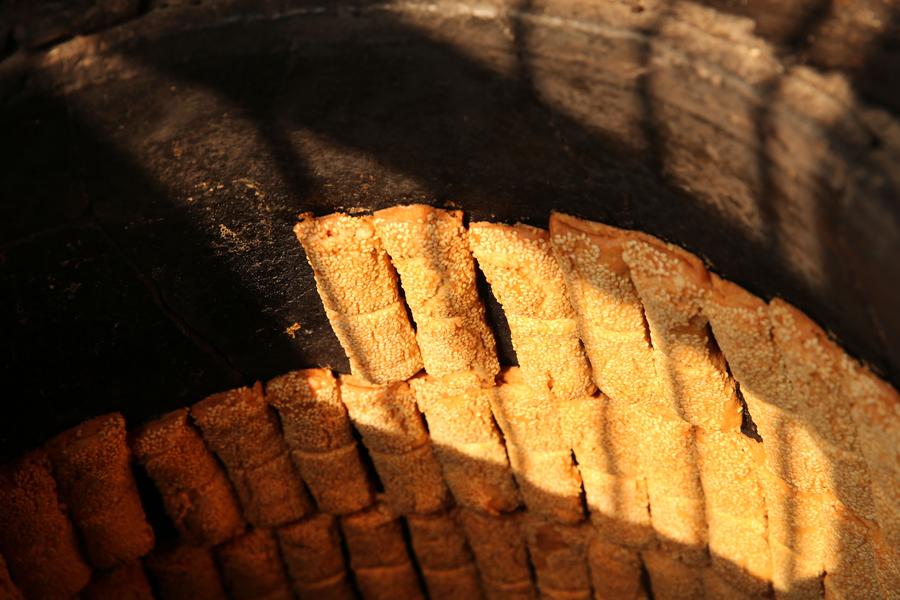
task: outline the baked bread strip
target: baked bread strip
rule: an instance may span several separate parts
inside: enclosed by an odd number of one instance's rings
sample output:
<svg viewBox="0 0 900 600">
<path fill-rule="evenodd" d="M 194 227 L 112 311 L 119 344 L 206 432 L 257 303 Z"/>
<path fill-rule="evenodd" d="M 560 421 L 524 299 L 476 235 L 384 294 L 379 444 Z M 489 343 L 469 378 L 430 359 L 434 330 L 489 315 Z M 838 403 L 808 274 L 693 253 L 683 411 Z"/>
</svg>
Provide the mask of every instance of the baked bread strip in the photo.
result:
<svg viewBox="0 0 900 600">
<path fill-rule="evenodd" d="M 317 513 L 309 518 L 278 528 L 276 534 L 289 577 L 295 588 L 311 585 L 345 575 L 346 571 L 337 521 L 334 516 L 323 513 Z"/>
<path fill-rule="evenodd" d="M 520 367 L 527 375 L 529 385 L 540 391 L 546 388 L 557 398 L 567 399 L 590 394 L 594 389 L 589 367 L 575 324 L 575 314 L 568 300 L 564 278 L 559 266 L 554 259 L 548 233 L 540 229 L 520 224 L 513 226 L 481 222 L 469 224 L 469 244 L 494 294 L 502 306 L 510 327 L 512 341 Z"/>
<path fill-rule="evenodd" d="M 337 381 L 328 369 L 309 369 L 292 372 L 272 379 L 266 384 L 266 399 L 279 413 L 286 443 L 290 449 L 294 463 L 321 511 L 333 514 L 346 514 L 363 509 L 373 501 L 372 486 L 361 460 L 352 431 L 349 416 L 341 399 Z"/>
<path fill-rule="evenodd" d="M 89 420 L 55 437 L 46 447 L 59 488 L 59 494 L 80 533 L 88 559 L 95 567 L 105 569 L 134 560 L 150 551 L 155 543 L 153 531 L 147 522 L 131 469 L 131 454 L 126 441 L 125 421 L 121 414 L 114 413 Z"/>
<path fill-rule="evenodd" d="M 625 231 L 602 224 L 584 220 L 560 213 L 552 213 L 550 219 L 550 234 L 555 257 L 565 278 L 568 297 L 575 312 L 578 330 L 591 366 L 594 381 L 605 394 L 616 401 L 660 407 L 660 414 L 675 414 L 671 406 L 663 405 L 658 389 L 649 331 L 647 327 L 641 302 L 622 256 L 623 246 L 629 238 Z"/>
<path fill-rule="evenodd" d="M 591 579 L 587 561 L 587 546 L 590 529 L 586 524 L 572 525 L 564 525 L 547 521 L 539 517 L 526 516 L 525 523 L 526 538 L 532 563 L 536 573 L 539 589 L 543 597 L 555 593 L 575 594 L 587 592 L 590 597 L 591 587 Z"/>
<path fill-rule="evenodd" d="M 145 559 L 145 565 L 161 597 L 167 600 L 222 600 L 227 597 L 216 565 L 210 550 L 201 547 L 184 544 L 175 547 L 167 548 L 158 548 Z"/>
<path fill-rule="evenodd" d="M 199 434 L 188 421 L 186 409 L 181 409 L 167 414 L 137 429 L 132 435 L 131 444 L 134 454 L 155 484 L 161 495 L 167 513 L 184 540 L 190 544 L 215 545 L 233 537 L 244 529 L 245 524 L 230 484 L 215 457 L 207 448 Z"/>
<path fill-rule="evenodd" d="M 536 596 L 531 578 L 526 542 L 521 522 L 523 517 L 521 512 L 493 515 L 483 513 L 479 511 L 464 508 L 459 510 L 457 517 L 462 526 L 474 556 L 480 575 L 485 593 L 488 598 L 503 598 L 507 596 L 517 598 L 528 598 Z"/>
<path fill-rule="evenodd" d="M 441 511 L 426 515 L 408 515 L 406 519 L 410 532 L 413 548 L 418 562 L 422 567 L 437 571 L 455 569 L 471 563 L 473 559 L 464 532 L 451 511 Z"/>
<path fill-rule="evenodd" d="M 386 383 L 408 379 L 422 368 L 422 358 L 398 288 L 397 276 L 377 235 L 369 217 L 354 217 L 338 213 L 316 219 L 309 214 L 302 214 L 294 230 L 305 251 L 329 320 L 350 361 L 351 371 L 356 375 L 374 383 Z"/>
<path fill-rule="evenodd" d="M 381 500 L 374 505 L 361 512 L 341 517 L 340 523 L 349 552 L 350 563 L 363 596 L 367 599 L 421 597 L 421 590 L 411 563 L 398 514 L 385 501 Z"/>
<path fill-rule="evenodd" d="M 312 583 L 294 583 L 293 588 L 296 595 L 299 600 L 356 600 L 357 596 L 349 582 L 348 577 L 344 574 L 340 574 L 328 579 Z"/>
<path fill-rule="evenodd" d="M 284 570 L 275 536 L 270 530 L 254 529 L 218 547 L 216 553 L 229 596 L 237 600 L 248 600 L 260 598 L 273 599 L 277 598 L 290 599 L 292 595 Z"/>
<path fill-rule="evenodd" d="M 739 430 L 742 421 L 741 408 L 732 378 L 728 374 L 724 360 L 708 333 L 708 321 L 701 309 L 709 288 L 709 274 L 699 258 L 678 247 L 644 234 L 633 232 L 629 241 L 625 242 L 622 254 L 642 303 L 649 326 L 660 393 L 687 422 L 707 430 Z"/>
<path fill-rule="evenodd" d="M 525 383 L 527 375 L 517 367 L 503 371 L 503 381 L 491 399 L 493 413 L 503 433 L 511 466 L 526 506 L 534 513 L 562 523 L 577 523 L 584 518 L 581 502 L 581 480 L 573 461 L 567 440 L 563 437 L 558 415 L 554 408 L 557 403 L 546 390 L 541 394 L 532 386 Z"/>
<path fill-rule="evenodd" d="M 642 563 L 639 553 L 635 550 L 609 542 L 601 532 L 589 536 L 587 551 L 587 559 L 590 571 L 595 600 L 646 600 L 647 596 L 641 578 Z"/>
<path fill-rule="evenodd" d="M 900 479 L 900 450 L 896 441 L 900 438 L 900 398 L 894 388 L 844 354 L 841 361 L 842 375 L 842 395 L 850 401 L 852 406 L 851 413 L 858 432 L 859 445 L 871 474 L 872 494 L 878 529 L 873 535 L 872 544 L 877 548 L 876 553 L 879 560 L 879 578 L 884 589 L 900 589 L 900 486 L 895 485 Z"/>
<path fill-rule="evenodd" d="M 95 572 L 90 584 L 82 591 L 80 597 L 89 600 L 125 599 L 130 600 L 153 600 L 154 596 L 150 584 L 139 559 L 123 564 L 109 571 Z"/>
<path fill-rule="evenodd" d="M 591 521 L 608 539 L 616 543 L 638 548 L 645 547 L 655 540 L 650 518 L 646 481 L 636 449 L 645 441 L 636 425 L 637 421 L 628 417 L 629 405 L 611 401 L 607 396 L 599 394 L 563 402 L 560 406 L 563 435 L 573 450 L 583 486 Z"/>
<path fill-rule="evenodd" d="M 443 511 L 427 515 L 408 515 L 406 519 L 408 524 L 413 548 L 431 598 L 459 599 L 480 598 L 481 594 L 478 572 L 476 568 L 462 528 L 457 522 L 452 512 Z"/>
<path fill-rule="evenodd" d="M 423 566 L 421 570 L 426 583 L 429 597 L 434 600 L 479 600 L 483 597 L 477 569 L 472 562 L 452 569 L 434 569 Z"/>
<path fill-rule="evenodd" d="M 448 487 L 459 505 L 494 513 L 514 510 L 519 504 L 519 498 L 502 439 L 493 419 L 490 402 L 494 391 L 492 385 L 487 383 L 473 370 L 441 377 L 421 376 L 409 380 L 419 407 L 426 417 L 432 442 Z"/>
<path fill-rule="evenodd" d="M 424 598 L 418 578 L 411 563 L 407 563 L 386 567 L 368 567 L 355 569 L 355 578 L 359 589 L 364 600 L 395 600 L 400 598 L 412 600 Z"/>
<path fill-rule="evenodd" d="M 705 496 L 710 552 L 714 567 L 725 580 L 739 589 L 762 595 L 768 590 L 771 580 L 771 564 L 768 540 L 766 505 L 757 470 L 765 467 L 758 459 L 760 443 L 738 432 L 697 431 L 697 446 L 701 477 Z"/>
<path fill-rule="evenodd" d="M 374 386 L 351 376 L 341 376 L 341 398 L 348 410 L 352 422 L 362 436 L 384 488 L 387 501 L 398 514 L 433 512 L 444 507 L 450 498 L 422 418 L 416 406 L 412 391 L 405 381 L 382 386 Z"/>
<path fill-rule="evenodd" d="M 416 336 L 426 372 L 438 376 L 460 371 L 473 371 L 484 379 L 492 379 L 499 370 L 494 337 L 485 319 L 485 312 L 477 291 L 474 261 L 469 250 L 462 212 L 437 209 L 419 204 L 389 208 L 374 213 L 373 223 L 381 241 L 400 277 L 401 283 L 416 326 Z"/>
<path fill-rule="evenodd" d="M 257 383 L 251 388 L 239 388 L 213 395 L 193 405 L 191 413 L 209 446 L 220 458 L 233 483 L 247 521 L 256 527 L 273 527 L 294 521 L 310 513 L 314 508 L 292 462 L 277 419 L 263 397 L 261 384 Z"/>
<path fill-rule="evenodd" d="M 51 474 L 51 464 L 44 450 L 37 450 L 0 469 L 0 553 L 6 557 L 11 575 L 27 597 L 71 597 L 88 583 L 92 573 L 80 555 L 73 526 L 66 517 L 60 504 L 56 484 Z"/>
<path fill-rule="evenodd" d="M 640 553 L 649 575 L 655 600 L 692 600 L 704 597 L 703 573 L 705 569 L 683 563 L 677 555 L 663 550 L 645 550 Z"/>
<path fill-rule="evenodd" d="M 791 415 L 812 438 L 812 444 L 822 452 L 822 460 L 828 467 L 828 476 L 819 481 L 791 481 L 798 487 L 812 491 L 824 491 L 832 494 L 861 517 L 871 519 L 875 516 L 868 465 L 862 455 L 855 424 L 851 414 L 851 404 L 842 394 L 842 375 L 840 366 L 843 353 L 811 319 L 794 307 L 779 299 L 770 301 L 769 311 L 772 321 L 772 332 L 775 345 L 783 360 L 791 394 L 790 406 L 796 411 Z"/>
</svg>

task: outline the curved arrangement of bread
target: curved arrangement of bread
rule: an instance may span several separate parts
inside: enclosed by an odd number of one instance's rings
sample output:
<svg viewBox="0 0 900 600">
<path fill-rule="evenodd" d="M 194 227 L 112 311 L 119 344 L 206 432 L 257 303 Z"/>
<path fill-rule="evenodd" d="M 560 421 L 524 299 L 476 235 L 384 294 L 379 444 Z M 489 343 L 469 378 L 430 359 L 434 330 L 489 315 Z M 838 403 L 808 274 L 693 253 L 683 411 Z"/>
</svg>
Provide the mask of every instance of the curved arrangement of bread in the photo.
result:
<svg viewBox="0 0 900 600">
<path fill-rule="evenodd" d="M 520 224 L 463 223 L 463 214 L 414 204 L 367 215 L 303 216 L 295 231 L 311 265 L 326 312 L 350 360 L 351 375 L 318 368 L 299 370 L 251 387 L 229 390 L 127 431 L 121 414 L 92 418 L 0 470 L 0 598 L 218 598 L 513 599 L 766 598 L 900 598 L 900 399 L 895 389 L 847 355 L 801 311 L 779 299 L 765 301 L 710 273 L 696 256 L 648 235 L 553 213 L 548 231 Z M 477 283 L 476 264 L 505 312 L 519 365 L 501 368 Z M 169 534 L 155 533 L 144 513 L 148 492 L 160 499 Z M 138 491 L 132 468 L 140 469 L 154 489 Z"/>
</svg>

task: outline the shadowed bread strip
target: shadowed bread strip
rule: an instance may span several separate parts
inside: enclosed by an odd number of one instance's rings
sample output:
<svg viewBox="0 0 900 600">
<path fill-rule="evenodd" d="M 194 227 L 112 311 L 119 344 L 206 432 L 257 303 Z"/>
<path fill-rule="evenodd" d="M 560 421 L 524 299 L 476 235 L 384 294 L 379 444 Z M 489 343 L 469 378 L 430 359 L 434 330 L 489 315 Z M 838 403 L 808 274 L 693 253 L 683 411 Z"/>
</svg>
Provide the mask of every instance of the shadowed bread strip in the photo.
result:
<svg viewBox="0 0 900 600">
<path fill-rule="evenodd" d="M 312 583 L 295 583 L 293 587 L 295 595 L 301 600 L 356 600 L 357 596 L 349 582 L 348 577 L 342 573 L 329 579 Z"/>
<path fill-rule="evenodd" d="M 340 523 L 350 554 L 350 563 L 354 570 L 366 567 L 380 567 L 401 565 L 409 562 L 409 554 L 404 540 L 401 522 L 397 513 L 382 499 L 372 506 L 355 514 L 342 516 Z"/>
<path fill-rule="evenodd" d="M 352 217 L 340 213 L 318 218 L 303 213 L 294 230 L 305 251 L 316 280 L 317 288 L 332 326 L 350 361 L 351 369 L 355 375 L 376 383 L 385 383 L 406 379 L 422 369 L 422 359 L 398 289 L 397 277 L 368 217 Z"/>
<path fill-rule="evenodd" d="M 641 553 L 642 559 L 649 574 L 655 600 L 693 600 L 704 597 L 703 576 L 704 569 L 689 565 L 679 560 L 678 556 L 663 550 L 646 550 Z"/>
<path fill-rule="evenodd" d="M 766 467 L 758 460 L 759 443 L 738 432 L 705 432 L 698 429 L 697 446 L 701 477 L 704 491 L 710 550 L 714 568 L 725 568 L 722 574 L 727 581 L 745 590 L 761 593 L 765 591 L 771 578 L 771 563 L 769 557 L 766 504 L 759 479 L 758 469 Z"/>
<path fill-rule="evenodd" d="M 276 533 L 289 577 L 295 586 L 310 584 L 331 579 L 338 575 L 346 574 L 337 522 L 334 516 L 323 513 L 319 513 L 306 519 L 278 528 Z"/>
<path fill-rule="evenodd" d="M 590 394 L 594 388 L 588 364 L 575 326 L 575 314 L 568 300 L 563 275 L 553 256 L 548 234 L 544 230 L 520 224 L 512 226 L 479 222 L 469 226 L 469 244 L 494 294 L 502 305 L 509 324 L 512 341 L 520 367 L 528 375 L 528 384 L 539 390 L 548 387 L 555 397 L 565 399 Z"/>
<path fill-rule="evenodd" d="M 43 450 L 37 450 L 0 469 L 0 553 L 6 557 L 10 574 L 27 597 L 71 597 L 89 582 L 91 572 L 80 555 L 73 527 L 64 514 L 58 497 L 56 484 L 52 477 L 50 462 Z"/>
<path fill-rule="evenodd" d="M 81 593 L 81 597 L 87 600 L 106 600 L 110 599 L 133 600 L 153 600 L 154 596 L 149 582 L 140 561 L 135 560 L 128 563 L 123 564 L 110 571 L 96 572 L 90 583 Z"/>
<path fill-rule="evenodd" d="M 534 600 L 538 596 L 534 585 L 530 580 L 511 583 L 505 583 L 486 580 L 482 579 L 482 588 L 487 600 Z"/>
<path fill-rule="evenodd" d="M 356 579 L 364 598 L 415 598 L 421 596 L 421 591 L 413 569 L 403 535 L 402 526 L 398 516 L 387 503 L 380 501 L 371 507 L 358 513 L 341 517 L 341 526 L 349 552 L 351 566 L 356 575 Z"/>
<path fill-rule="evenodd" d="M 702 575 L 704 592 L 706 600 L 760 600 L 771 597 L 771 591 L 762 594 L 738 587 L 722 577 L 720 573 L 713 568 L 705 568 Z"/>
<path fill-rule="evenodd" d="M 562 435 L 558 412 L 554 408 L 558 402 L 552 398 L 546 390 L 542 393 L 525 383 L 526 373 L 516 368 L 504 370 L 504 380 L 491 399 L 493 412 L 504 435 L 511 466 L 525 503 L 530 511 L 562 523 L 576 523 L 584 518 L 581 502 L 581 480 L 573 461 L 568 443 Z"/>
<path fill-rule="evenodd" d="M 626 242 L 622 254 L 642 302 L 650 331 L 657 376 L 661 395 L 687 422 L 708 430 L 738 430 L 741 425 L 741 406 L 736 394 L 734 382 L 727 372 L 724 360 L 708 333 L 708 321 L 701 308 L 709 287 L 709 275 L 700 259 L 678 247 L 644 234 L 632 233 L 632 239 Z"/>
<path fill-rule="evenodd" d="M 491 413 L 491 397 L 494 393 L 493 386 L 483 382 L 476 372 L 459 372 L 451 375 L 438 378 L 427 376 L 414 378 L 410 382 L 416 394 L 417 404 L 426 416 L 433 445 L 447 484 L 458 504 L 490 512 L 513 511 L 520 503 L 503 442 Z"/>
<path fill-rule="evenodd" d="M 416 406 L 412 391 L 406 381 L 375 387 L 352 376 L 341 376 L 341 397 L 348 410 L 351 420 L 362 436 L 385 490 L 387 502 L 400 514 L 433 512 L 445 506 L 450 497 L 421 415 Z"/>
<path fill-rule="evenodd" d="M 645 479 L 620 475 L 613 475 L 588 467 L 580 467 L 587 505 L 592 525 L 611 542 L 635 548 L 643 548 L 653 543 L 655 536 L 650 520 L 649 503 Z"/>
<path fill-rule="evenodd" d="M 412 600 L 423 598 L 422 590 L 412 564 L 408 562 L 403 564 L 386 567 L 372 567 L 355 569 L 356 582 L 364 600 L 394 600 L 402 598 Z"/>
<path fill-rule="evenodd" d="M 641 580 L 641 559 L 637 551 L 609 542 L 601 532 L 590 536 L 587 549 L 587 560 L 590 571 L 595 600 L 645 600 L 647 596 Z"/>
<path fill-rule="evenodd" d="M 5 560 L 1 554 L 0 556 L 0 597 L 4 600 L 22 600 L 23 598 L 22 593 L 12 580 L 7 567 Z"/>
<path fill-rule="evenodd" d="M 160 597 L 169 600 L 219 600 L 227 597 L 215 563 L 209 549 L 187 545 L 181 545 L 173 548 L 157 549 L 145 559 L 145 565 L 154 582 Z"/>
<path fill-rule="evenodd" d="M 448 510 L 426 515 L 410 515 L 406 517 L 411 536 L 413 549 L 420 565 L 424 568 L 435 570 L 446 570 L 464 566 L 472 561 L 472 555 L 467 543 L 465 535 L 461 527 L 457 522 L 453 513 Z"/>
<path fill-rule="evenodd" d="M 591 365 L 594 381 L 606 395 L 618 401 L 643 404 L 661 405 L 655 374 L 655 366 L 642 306 L 622 255 L 623 244 L 629 239 L 624 230 L 554 212 L 550 218 L 550 232 L 555 256 L 565 278 L 568 296 L 575 311 L 578 329 Z"/>
<path fill-rule="evenodd" d="M 333 451 L 308 453 L 299 451 L 290 452 L 292 459 L 315 500 L 318 509 L 331 514 L 346 514 L 360 510 L 371 504 L 374 498 L 368 473 L 362 463 L 357 445 L 354 443 L 341 449 Z"/>
<path fill-rule="evenodd" d="M 261 383 L 250 388 L 238 388 L 210 396 L 192 407 L 191 413 L 201 430 L 205 440 L 222 461 L 233 483 L 246 518 L 252 525 L 269 527 L 284 524 L 301 518 L 312 511 L 312 504 L 290 458 L 287 446 L 283 439 L 277 418 L 263 398 Z"/>
<path fill-rule="evenodd" d="M 536 573 L 539 589 L 543 597 L 554 592 L 581 593 L 591 591 L 591 580 L 587 560 L 587 548 L 589 527 L 583 524 L 577 525 L 563 525 L 546 521 L 538 517 L 525 517 L 525 530 L 530 557 Z"/>
<path fill-rule="evenodd" d="M 108 568 L 136 559 L 150 551 L 154 544 L 154 534 L 146 520 L 131 469 L 131 454 L 126 441 L 125 421 L 121 414 L 114 413 L 89 420 L 59 435 L 49 442 L 46 447 L 59 488 L 60 497 L 80 532 L 88 559 L 95 567 Z"/>
<path fill-rule="evenodd" d="M 132 450 L 160 492 L 166 511 L 181 535 L 188 543 L 203 545 L 215 545 L 233 537 L 243 530 L 245 525 L 231 487 L 222 469 L 197 432 L 187 421 L 187 409 L 181 409 L 168 414 L 139 428 L 132 436 Z"/>
<path fill-rule="evenodd" d="M 248 600 L 260 598 L 272 599 L 279 598 L 290 599 L 292 595 L 284 570 L 279 553 L 278 545 L 272 531 L 256 529 L 248 532 L 232 540 L 217 548 L 216 552 L 224 580 L 230 596 L 235 600 Z"/>
<path fill-rule="evenodd" d="M 492 379 L 499 370 L 494 338 L 485 320 L 484 309 L 477 292 L 474 261 L 470 253 L 461 211 L 440 210 L 424 205 L 395 206 L 376 212 L 373 221 L 381 241 L 400 277 L 405 296 L 416 324 L 416 336 L 426 372 L 437 376 L 460 371 L 475 371 L 481 378 Z"/>
<path fill-rule="evenodd" d="M 434 600 L 480 600 L 483 596 L 477 569 L 472 562 L 452 569 L 434 569 L 423 567 L 422 572 L 430 598 Z"/>
<path fill-rule="evenodd" d="M 484 583 L 509 584 L 516 586 L 525 584 L 531 588 L 531 578 L 525 539 L 521 524 L 522 513 L 511 513 L 500 515 L 491 515 L 464 508 L 459 511 L 458 516 L 468 541 Z"/>
</svg>

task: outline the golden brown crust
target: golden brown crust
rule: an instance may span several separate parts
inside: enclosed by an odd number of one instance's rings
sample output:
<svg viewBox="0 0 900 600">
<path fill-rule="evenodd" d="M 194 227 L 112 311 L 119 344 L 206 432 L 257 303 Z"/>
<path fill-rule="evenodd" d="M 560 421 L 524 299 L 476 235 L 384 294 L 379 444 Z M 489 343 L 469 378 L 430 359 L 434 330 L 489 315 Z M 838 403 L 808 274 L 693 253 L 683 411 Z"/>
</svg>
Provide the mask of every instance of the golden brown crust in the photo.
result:
<svg viewBox="0 0 900 600">
<path fill-rule="evenodd" d="M 372 220 L 382 242 L 400 276 L 406 299 L 416 323 L 418 343 L 426 371 L 433 375 L 442 375 L 464 370 L 475 370 L 482 378 L 491 379 L 499 369 L 493 335 L 485 319 L 484 309 L 477 291 L 474 261 L 469 251 L 461 211 L 447 211 L 423 205 L 396 206 L 376 212 Z"/>
<path fill-rule="evenodd" d="M 43 450 L 37 450 L 0 469 L 0 551 L 6 558 L 11 574 L 24 593 L 30 597 L 71 597 L 89 582 L 90 571 L 80 555 L 73 527 L 64 514 L 58 498 L 56 484 L 52 478 L 50 461 Z"/>
<path fill-rule="evenodd" d="M 441 469 L 430 444 L 425 444 L 415 449 L 401 454 L 370 451 L 370 455 L 380 479 L 384 486 L 386 500 L 399 514 L 420 513 L 428 513 L 442 509 L 447 506 L 450 500 L 448 490 L 442 476 Z"/>
</svg>

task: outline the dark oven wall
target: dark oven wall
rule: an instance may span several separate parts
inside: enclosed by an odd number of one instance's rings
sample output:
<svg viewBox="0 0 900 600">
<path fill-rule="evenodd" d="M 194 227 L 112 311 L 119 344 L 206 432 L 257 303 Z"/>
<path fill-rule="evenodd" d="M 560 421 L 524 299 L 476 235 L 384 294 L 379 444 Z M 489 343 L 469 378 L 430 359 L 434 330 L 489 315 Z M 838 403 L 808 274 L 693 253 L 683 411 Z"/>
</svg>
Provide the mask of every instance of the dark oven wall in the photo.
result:
<svg viewBox="0 0 900 600">
<path fill-rule="evenodd" d="M 783 296 L 830 329 L 847 348 L 897 382 L 900 278 L 896 163 L 900 155 L 896 79 L 884 76 L 897 61 L 895 13 L 883 3 L 745 3 L 535 2 L 511 3 L 107 2 L 84 0 L 80 3 L 10 3 L 0 10 L 2 167 L 0 171 L 0 278 L 6 406 L 0 438 L 3 455 L 14 454 L 89 416 L 120 409 L 134 423 L 207 394 L 304 366 L 325 365 L 346 372 L 348 364 L 324 316 L 303 252 L 290 231 L 298 212 L 365 211 L 412 200 L 462 208 L 470 218 L 545 224 L 552 209 L 656 234 L 704 256 L 714 271 L 765 297 Z M 505 363 L 515 361 L 496 302 L 489 302 Z"/>
</svg>

